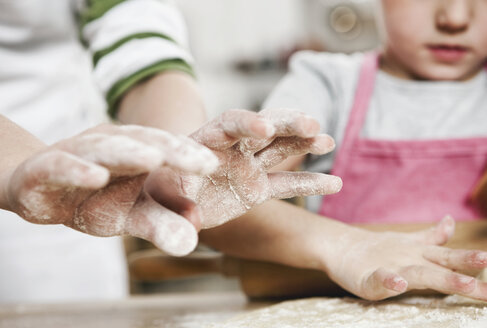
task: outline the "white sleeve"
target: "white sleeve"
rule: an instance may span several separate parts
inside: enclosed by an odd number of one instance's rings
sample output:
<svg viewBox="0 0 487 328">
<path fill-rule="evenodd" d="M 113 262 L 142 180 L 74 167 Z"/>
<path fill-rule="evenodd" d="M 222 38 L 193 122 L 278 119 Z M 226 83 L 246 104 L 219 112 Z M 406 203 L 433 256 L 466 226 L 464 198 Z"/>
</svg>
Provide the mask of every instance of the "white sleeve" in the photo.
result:
<svg viewBox="0 0 487 328">
<path fill-rule="evenodd" d="M 80 12 L 80 29 L 82 39 L 93 56 L 94 72 L 95 80 L 106 97 L 110 107 L 115 106 L 117 101 L 128 89 L 141 80 L 164 70 L 181 70 L 193 75 L 192 67 L 193 59 L 188 50 L 187 32 L 183 17 L 171 0 L 85 0 Z"/>
<path fill-rule="evenodd" d="M 290 64 L 289 71 L 274 89 L 264 103 L 264 108 L 292 108 L 308 114 L 320 123 L 321 131 L 325 133 L 330 133 L 330 127 L 335 116 L 333 112 L 334 107 L 333 104 L 333 90 L 332 83 L 327 82 L 327 77 L 322 75 L 319 66 L 319 54 L 308 52 L 300 52 L 292 57 Z"/>
<path fill-rule="evenodd" d="M 264 108 L 294 108 L 311 116 L 320 123 L 322 133 L 326 133 L 337 139 L 341 138 L 342 131 L 348 119 L 349 110 L 353 99 L 363 54 L 348 55 L 302 51 L 293 56 L 290 62 L 289 71 L 272 92 L 264 103 Z"/>
</svg>

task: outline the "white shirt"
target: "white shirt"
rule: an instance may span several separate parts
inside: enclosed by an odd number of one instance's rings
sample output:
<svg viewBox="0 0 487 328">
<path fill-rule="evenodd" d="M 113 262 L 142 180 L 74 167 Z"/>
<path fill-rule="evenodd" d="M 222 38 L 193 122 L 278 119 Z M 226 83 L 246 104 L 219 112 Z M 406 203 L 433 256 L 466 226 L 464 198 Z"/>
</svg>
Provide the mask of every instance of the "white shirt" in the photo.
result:
<svg viewBox="0 0 487 328">
<path fill-rule="evenodd" d="M 185 28 L 179 13 L 167 0 L 128 0 L 112 8 L 106 13 L 83 26 L 82 35 L 88 45 L 88 52 L 81 44 L 77 17 L 81 2 L 76 0 L 0 0 L 0 113 L 12 120 L 45 142 L 51 143 L 76 134 L 107 119 L 105 102 L 103 98 L 116 83 L 147 66 L 166 59 L 180 59 L 189 62 L 191 58 L 185 49 Z M 125 258 L 120 238 L 101 238 L 89 236 L 60 225 L 45 226 L 28 223 L 12 213 L 0 210 L 0 302 L 56 302 L 119 298 L 128 295 L 127 276 Z M 113 45 L 117 41 L 142 30 L 146 32 L 156 32 L 169 37 L 174 43 L 159 37 L 131 40 L 103 57 L 93 69 L 91 54 Z"/>
<path fill-rule="evenodd" d="M 396 78 L 382 71 L 377 74 L 373 93 L 364 125 L 361 132 L 362 137 L 372 139 L 397 140 L 409 140 L 463 138 L 487 136 L 487 74 L 485 70 L 466 82 L 444 81 L 413 81 Z M 340 147 L 349 118 L 354 99 L 360 71 L 364 56 L 360 54 L 351 55 L 309 52 L 300 52 L 292 59 L 289 73 L 284 77 L 265 102 L 264 108 L 294 108 L 309 114 L 321 124 L 321 132 L 329 134 L 335 139 L 337 146 L 335 151 L 327 155 L 310 157 L 305 165 L 305 169 L 316 172 L 329 172 L 333 165 L 335 155 Z M 318 212 L 322 197 L 308 197 L 308 209 Z"/>
</svg>

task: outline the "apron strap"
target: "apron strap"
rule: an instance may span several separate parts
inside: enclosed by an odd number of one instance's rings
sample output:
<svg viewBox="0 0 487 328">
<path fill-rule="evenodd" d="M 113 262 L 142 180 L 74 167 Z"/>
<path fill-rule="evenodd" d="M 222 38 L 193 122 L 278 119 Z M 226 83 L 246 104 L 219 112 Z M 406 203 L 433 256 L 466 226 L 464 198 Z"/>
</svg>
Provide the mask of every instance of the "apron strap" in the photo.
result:
<svg viewBox="0 0 487 328">
<path fill-rule="evenodd" d="M 350 112 L 347 126 L 345 130 L 343 141 L 336 157 L 334 167 L 342 167 L 344 158 L 343 154 L 347 153 L 359 137 L 368 109 L 371 97 L 372 97 L 374 88 L 376 74 L 378 69 L 379 54 L 375 52 L 372 52 L 365 55 L 362 65 L 356 89 L 353 106 Z"/>
</svg>

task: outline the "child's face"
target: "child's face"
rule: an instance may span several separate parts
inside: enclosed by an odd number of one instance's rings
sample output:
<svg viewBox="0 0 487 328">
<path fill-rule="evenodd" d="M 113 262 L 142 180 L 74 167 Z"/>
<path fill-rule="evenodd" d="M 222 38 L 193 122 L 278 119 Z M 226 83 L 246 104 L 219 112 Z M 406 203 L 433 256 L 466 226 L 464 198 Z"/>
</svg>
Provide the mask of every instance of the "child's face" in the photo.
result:
<svg viewBox="0 0 487 328">
<path fill-rule="evenodd" d="M 487 58 L 487 0 L 381 0 L 382 5 L 386 42 L 383 68 L 406 78 L 436 80 L 462 80 L 470 78 L 478 72 Z"/>
</svg>

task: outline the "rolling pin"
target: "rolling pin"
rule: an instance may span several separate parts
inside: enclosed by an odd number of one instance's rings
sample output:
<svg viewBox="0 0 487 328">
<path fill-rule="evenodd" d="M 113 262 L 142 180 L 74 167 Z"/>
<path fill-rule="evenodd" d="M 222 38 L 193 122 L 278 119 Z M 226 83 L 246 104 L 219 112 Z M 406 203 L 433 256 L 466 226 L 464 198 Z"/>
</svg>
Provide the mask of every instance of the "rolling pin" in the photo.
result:
<svg viewBox="0 0 487 328">
<path fill-rule="evenodd" d="M 472 194 L 472 199 L 474 203 L 478 206 L 481 211 L 483 215 L 487 217 L 487 171 L 486 171 L 482 178 L 475 188 Z"/>
<path fill-rule="evenodd" d="M 333 297 L 350 295 L 331 280 L 324 272 L 316 270 L 300 269 L 272 263 L 248 260 L 230 257 L 217 253 L 196 253 L 184 258 L 176 258 L 168 256 L 155 249 L 133 253 L 129 258 L 129 268 L 132 279 L 138 281 L 155 282 L 173 279 L 186 278 L 209 274 L 221 274 L 228 277 L 238 277 L 243 291 L 251 299 L 276 299 L 317 296 Z M 487 220 L 485 221 L 463 222 L 457 223 L 455 236 L 445 245 L 452 248 L 479 249 L 487 251 Z M 393 224 L 389 225 L 364 225 L 360 227 L 373 231 L 393 231 L 412 232 L 433 226 L 433 224 Z M 431 291 L 415 291 L 415 294 L 436 294 Z M 475 277 L 480 272 L 464 272 Z"/>
</svg>

